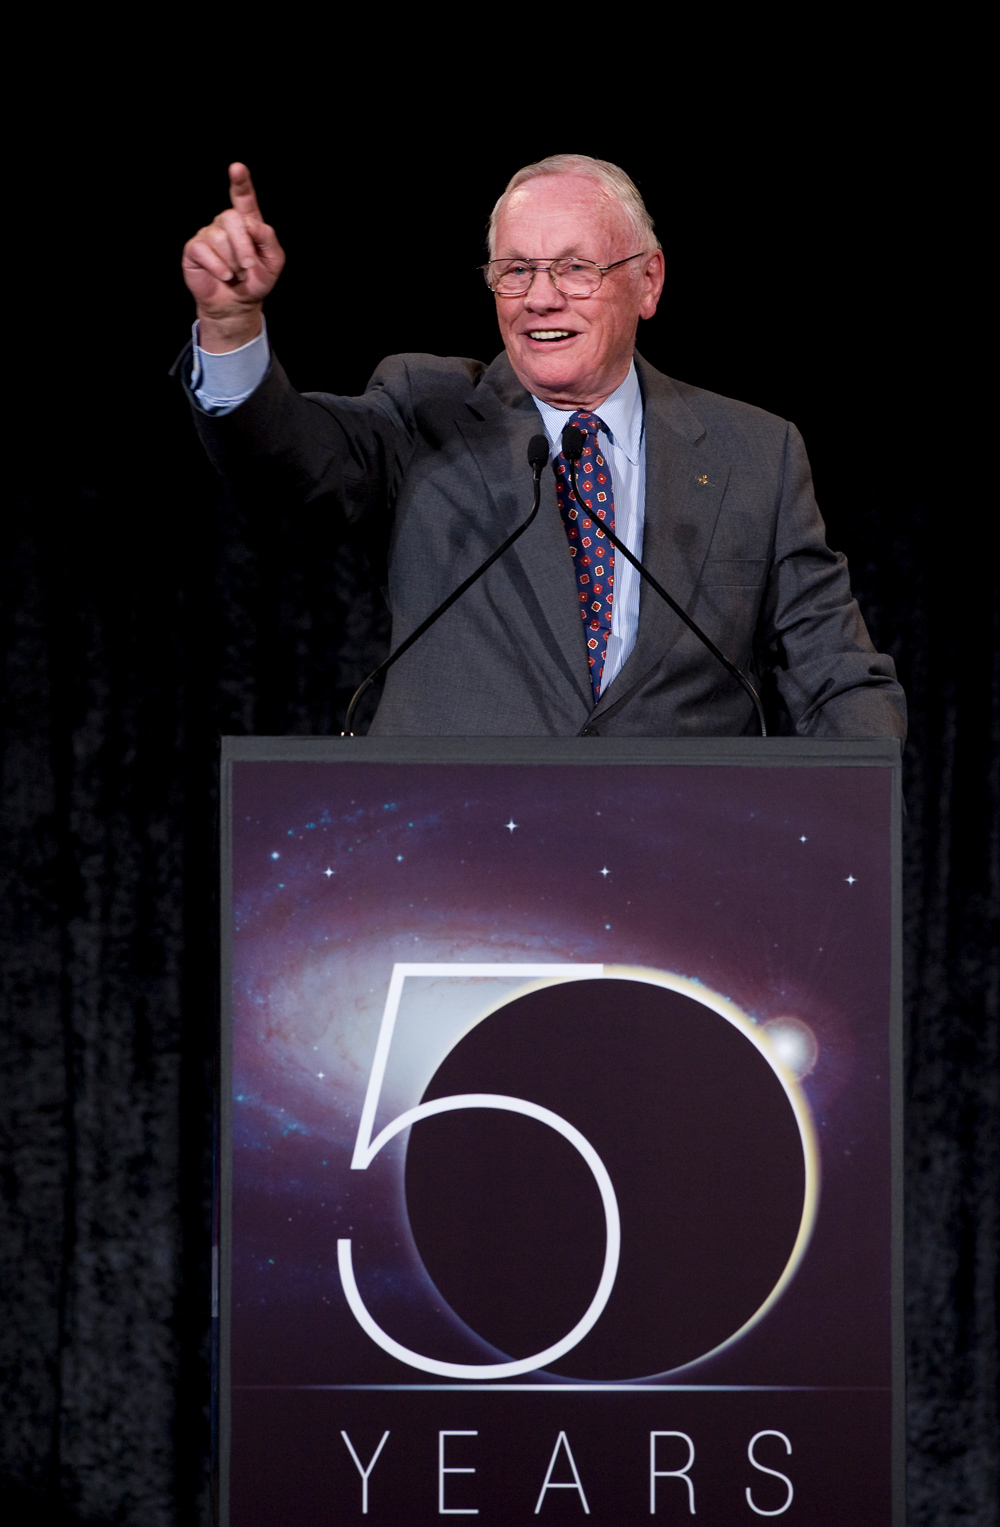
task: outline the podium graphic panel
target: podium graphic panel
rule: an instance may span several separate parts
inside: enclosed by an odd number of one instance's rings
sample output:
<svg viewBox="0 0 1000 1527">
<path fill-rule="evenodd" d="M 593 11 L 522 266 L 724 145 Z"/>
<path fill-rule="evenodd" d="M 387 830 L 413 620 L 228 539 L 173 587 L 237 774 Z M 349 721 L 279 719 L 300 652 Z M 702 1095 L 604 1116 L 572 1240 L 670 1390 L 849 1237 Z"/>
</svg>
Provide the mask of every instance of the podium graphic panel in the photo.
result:
<svg viewBox="0 0 1000 1527">
<path fill-rule="evenodd" d="M 486 1523 L 671 1520 L 901 1523 L 898 1256 L 898 756 L 892 744 L 420 741 L 231 739 L 225 753 L 219 1433 L 221 1518 L 237 1527 L 375 1522 L 413 1525 L 473 1513 Z"/>
</svg>

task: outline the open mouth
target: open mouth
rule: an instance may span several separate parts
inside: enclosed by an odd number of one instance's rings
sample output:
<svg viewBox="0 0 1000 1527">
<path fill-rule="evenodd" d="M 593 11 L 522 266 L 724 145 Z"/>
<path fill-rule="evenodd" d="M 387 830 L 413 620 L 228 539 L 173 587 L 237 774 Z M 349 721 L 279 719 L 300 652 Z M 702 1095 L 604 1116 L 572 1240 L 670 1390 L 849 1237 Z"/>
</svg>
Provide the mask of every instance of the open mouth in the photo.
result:
<svg viewBox="0 0 1000 1527">
<path fill-rule="evenodd" d="M 561 329 L 541 329 L 528 332 L 530 339 L 537 342 L 550 343 L 556 342 L 573 337 L 573 332 Z"/>
</svg>

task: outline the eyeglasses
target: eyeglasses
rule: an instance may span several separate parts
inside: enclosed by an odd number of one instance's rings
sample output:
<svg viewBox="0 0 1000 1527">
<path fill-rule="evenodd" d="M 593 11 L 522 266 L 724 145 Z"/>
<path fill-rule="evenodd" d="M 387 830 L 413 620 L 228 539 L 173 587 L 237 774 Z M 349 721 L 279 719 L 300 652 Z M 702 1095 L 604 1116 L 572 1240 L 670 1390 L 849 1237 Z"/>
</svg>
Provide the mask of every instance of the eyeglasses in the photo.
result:
<svg viewBox="0 0 1000 1527">
<path fill-rule="evenodd" d="M 611 264 L 602 266 L 590 260 L 572 257 L 548 261 L 527 259 L 493 260 L 481 267 L 487 286 L 495 294 L 502 297 L 517 297 L 528 293 L 537 271 L 546 271 L 554 287 L 565 296 L 587 298 L 593 296 L 599 288 L 606 272 L 642 256 L 648 251 L 642 251 Z"/>
</svg>

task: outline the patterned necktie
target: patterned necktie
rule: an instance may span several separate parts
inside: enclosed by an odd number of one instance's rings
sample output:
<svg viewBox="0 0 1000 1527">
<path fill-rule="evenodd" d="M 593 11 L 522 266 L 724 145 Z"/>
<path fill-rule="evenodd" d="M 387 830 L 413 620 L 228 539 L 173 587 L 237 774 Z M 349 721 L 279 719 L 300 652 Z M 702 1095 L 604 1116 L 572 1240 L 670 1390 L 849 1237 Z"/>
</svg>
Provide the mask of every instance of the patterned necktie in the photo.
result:
<svg viewBox="0 0 1000 1527">
<path fill-rule="evenodd" d="M 615 529 L 614 499 L 610 468 L 598 447 L 598 430 L 606 427 L 594 413 L 576 411 L 567 422 L 585 434 L 585 441 L 577 469 L 577 480 L 581 498 L 579 506 L 573 494 L 568 462 L 562 451 L 555 459 L 557 497 L 573 560 L 585 633 L 595 706 L 600 695 L 609 637 L 611 633 L 615 552 L 598 523 L 605 520 L 611 530 Z"/>
</svg>

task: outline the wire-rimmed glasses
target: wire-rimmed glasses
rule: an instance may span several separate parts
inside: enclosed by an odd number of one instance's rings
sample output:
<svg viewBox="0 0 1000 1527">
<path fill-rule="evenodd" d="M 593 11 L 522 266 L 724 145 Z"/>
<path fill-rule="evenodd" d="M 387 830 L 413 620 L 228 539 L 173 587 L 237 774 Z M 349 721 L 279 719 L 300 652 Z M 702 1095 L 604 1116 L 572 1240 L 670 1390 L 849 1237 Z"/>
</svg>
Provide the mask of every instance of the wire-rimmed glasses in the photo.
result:
<svg viewBox="0 0 1000 1527">
<path fill-rule="evenodd" d="M 494 259 L 481 267 L 487 286 L 495 295 L 503 297 L 517 297 L 526 295 L 537 271 L 546 271 L 554 287 L 564 295 L 579 298 L 592 297 L 599 288 L 606 272 L 642 256 L 648 251 L 641 251 L 605 266 L 584 258 L 569 257 L 552 260 L 518 259 Z"/>
</svg>

